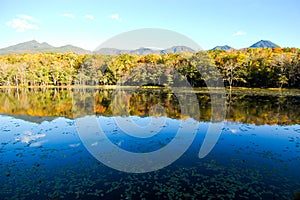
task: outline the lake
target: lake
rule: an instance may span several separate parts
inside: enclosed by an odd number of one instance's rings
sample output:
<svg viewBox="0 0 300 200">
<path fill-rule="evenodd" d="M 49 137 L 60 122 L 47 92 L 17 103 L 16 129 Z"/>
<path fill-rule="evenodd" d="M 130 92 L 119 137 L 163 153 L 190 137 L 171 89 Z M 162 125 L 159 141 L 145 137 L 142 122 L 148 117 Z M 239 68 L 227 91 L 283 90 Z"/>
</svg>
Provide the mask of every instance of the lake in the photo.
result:
<svg viewBox="0 0 300 200">
<path fill-rule="evenodd" d="M 44 89 L 33 88 L 29 89 L 2 89 L 0 91 L 0 199 L 281 199 L 297 199 L 300 195 L 300 90 L 236 89 L 224 96 L 217 94 L 210 94 L 207 89 L 184 90 L 172 91 L 166 88 L 138 88 L 104 89 L 87 88 L 65 89 L 60 88 Z M 219 115 L 212 102 L 213 96 L 224 100 L 226 115 Z M 215 138 L 210 140 L 211 149 L 199 156 L 209 130 Z M 218 134 L 210 130 L 213 125 L 221 129 Z"/>
</svg>

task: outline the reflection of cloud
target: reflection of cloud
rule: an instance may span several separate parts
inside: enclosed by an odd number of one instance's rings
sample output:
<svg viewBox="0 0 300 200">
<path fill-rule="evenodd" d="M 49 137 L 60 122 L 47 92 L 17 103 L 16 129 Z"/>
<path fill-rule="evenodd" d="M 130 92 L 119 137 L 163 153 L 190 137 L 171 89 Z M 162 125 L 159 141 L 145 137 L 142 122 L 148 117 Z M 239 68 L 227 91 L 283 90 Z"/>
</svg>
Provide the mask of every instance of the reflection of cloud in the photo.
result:
<svg viewBox="0 0 300 200">
<path fill-rule="evenodd" d="M 110 16 L 110 18 L 119 22 L 123 21 L 122 20 L 119 14 L 117 13 L 113 14 Z"/>
<path fill-rule="evenodd" d="M 94 18 L 94 16 L 89 14 L 85 15 L 85 18 L 88 19 L 93 20 Z"/>
<path fill-rule="evenodd" d="M 63 16 L 71 19 L 74 19 L 76 17 L 74 15 L 69 13 L 65 13 L 64 15 L 63 13 Z"/>
<path fill-rule="evenodd" d="M 30 147 L 36 147 L 40 146 L 47 141 L 45 140 L 37 142 L 35 142 L 30 144 Z"/>
<path fill-rule="evenodd" d="M 68 146 L 72 147 L 76 147 L 80 146 L 80 143 L 75 143 L 77 144 L 71 144 Z"/>
<path fill-rule="evenodd" d="M 117 144 L 117 146 L 121 146 L 124 141 L 123 139 L 121 142 L 120 140 Z"/>
<path fill-rule="evenodd" d="M 237 36 L 246 35 L 246 32 L 242 31 L 238 31 L 234 33 L 233 36 Z"/>
<path fill-rule="evenodd" d="M 29 144 L 29 143 L 33 142 L 38 139 L 41 138 L 45 137 L 47 135 L 45 134 L 33 134 L 32 132 L 28 131 L 26 131 L 24 136 L 22 137 L 21 142 Z"/>
<path fill-rule="evenodd" d="M 39 26 L 33 23 L 38 22 L 40 21 L 30 16 L 26 15 L 17 15 L 17 18 L 15 18 L 5 23 L 7 25 L 5 26 L 11 27 L 17 31 L 15 32 L 25 32 L 27 30 L 39 30 Z"/>
<path fill-rule="evenodd" d="M 97 146 L 98 144 L 98 142 L 95 142 L 90 145 L 92 146 Z"/>
<path fill-rule="evenodd" d="M 230 129 L 230 131 L 234 134 L 238 132 L 238 130 L 236 129 Z"/>
</svg>

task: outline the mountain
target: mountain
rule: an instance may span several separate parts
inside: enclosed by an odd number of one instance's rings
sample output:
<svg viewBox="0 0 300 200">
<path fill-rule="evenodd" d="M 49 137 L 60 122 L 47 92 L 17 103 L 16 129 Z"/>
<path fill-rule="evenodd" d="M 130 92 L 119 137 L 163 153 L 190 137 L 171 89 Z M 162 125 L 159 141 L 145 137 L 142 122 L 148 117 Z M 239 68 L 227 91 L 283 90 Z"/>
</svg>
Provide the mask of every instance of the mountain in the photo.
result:
<svg viewBox="0 0 300 200">
<path fill-rule="evenodd" d="M 165 54 L 169 53 L 190 52 L 194 52 L 196 51 L 186 46 L 174 46 L 170 48 L 164 49 L 159 49 L 143 47 L 133 50 L 122 50 L 114 48 L 102 48 L 93 52 L 86 50 L 82 48 L 70 45 L 60 46 L 62 47 L 56 47 L 52 46 L 45 42 L 41 43 L 34 40 L 26 42 L 17 44 L 6 48 L 0 49 L 0 55 L 16 54 L 29 53 L 54 52 L 59 53 L 73 52 L 79 54 L 88 54 L 92 53 L 108 55 L 129 54 L 147 55 L 148 54 Z M 272 48 L 279 47 L 278 45 L 270 41 L 266 40 L 261 40 L 247 48 Z M 223 46 L 216 46 L 211 50 L 216 50 L 216 49 L 228 51 L 235 49 L 227 45 Z"/>
<path fill-rule="evenodd" d="M 14 54 L 31 53 L 51 52 L 64 53 L 69 52 L 73 52 L 79 54 L 92 53 L 89 51 L 75 46 L 69 45 L 58 47 L 56 47 L 52 46 L 45 42 L 41 43 L 38 42 L 34 40 L 33 40 L 31 41 L 30 41 L 11 46 L 1 49 L 0 50 L 0 55 Z"/>
<path fill-rule="evenodd" d="M 272 48 L 279 47 L 278 45 L 268 40 L 261 40 L 257 42 L 249 47 L 245 48 L 241 48 L 243 49 L 252 48 Z M 223 50 L 228 51 L 233 50 L 235 49 L 227 45 L 223 45 L 225 46 L 217 46 L 211 49 L 212 50 Z"/>
<path fill-rule="evenodd" d="M 166 49 L 155 49 L 143 47 L 133 50 L 123 50 L 112 48 L 102 48 L 94 52 L 95 53 L 100 54 L 111 55 L 126 54 L 124 53 L 131 54 L 145 55 L 152 54 L 165 54 L 170 53 L 189 52 L 195 52 L 194 50 L 188 47 L 184 46 L 173 46 L 173 47 Z"/>
<path fill-rule="evenodd" d="M 94 51 L 94 53 L 108 55 L 117 55 L 123 53 L 125 53 L 124 50 L 120 50 L 115 48 L 102 48 L 96 51 Z"/>
<path fill-rule="evenodd" d="M 6 48 L 0 49 L 0 55 L 11 54 L 29 53 L 35 53 L 47 51 L 47 49 L 49 49 L 53 48 L 52 46 L 47 43 L 38 43 L 37 41 L 33 40 L 32 41 L 24 42 L 25 43 L 20 43 L 16 45 L 10 46 Z"/>
<path fill-rule="evenodd" d="M 149 48 L 141 47 L 143 48 L 135 49 L 137 50 L 132 50 L 127 53 L 131 54 L 144 55 L 159 53 L 159 51 Z"/>
<path fill-rule="evenodd" d="M 109 55 L 128 54 L 136 54 L 140 55 L 155 54 L 177 53 L 180 52 L 195 52 L 194 50 L 188 47 L 184 46 L 174 46 L 170 48 L 162 50 L 160 49 L 155 49 L 143 47 L 138 49 L 130 50 L 123 50 L 112 48 L 102 48 L 94 52 L 89 51 L 75 46 L 69 45 L 62 46 L 60 47 L 56 47 L 52 46 L 45 42 L 44 43 L 40 43 L 34 40 L 22 43 L 1 49 L 0 50 L 0 55 L 31 53 L 51 52 L 60 53 L 73 52 L 79 54 L 88 54 L 93 53 Z"/>
<path fill-rule="evenodd" d="M 173 46 L 173 47 L 166 49 L 165 50 L 166 53 L 172 53 L 187 52 L 194 52 L 196 51 L 186 46 Z"/>
<path fill-rule="evenodd" d="M 91 53 L 91 52 L 82 48 L 71 45 L 66 45 L 64 46 L 58 47 L 54 49 L 54 52 L 64 53 L 67 52 L 73 52 L 79 54 L 86 54 Z"/>
<path fill-rule="evenodd" d="M 225 46 L 217 46 L 210 50 L 224 50 L 227 51 L 235 49 L 227 45 L 223 45 Z"/>
<path fill-rule="evenodd" d="M 272 48 L 279 47 L 278 45 L 268 40 L 261 40 L 256 43 L 250 46 L 249 48 Z"/>
</svg>

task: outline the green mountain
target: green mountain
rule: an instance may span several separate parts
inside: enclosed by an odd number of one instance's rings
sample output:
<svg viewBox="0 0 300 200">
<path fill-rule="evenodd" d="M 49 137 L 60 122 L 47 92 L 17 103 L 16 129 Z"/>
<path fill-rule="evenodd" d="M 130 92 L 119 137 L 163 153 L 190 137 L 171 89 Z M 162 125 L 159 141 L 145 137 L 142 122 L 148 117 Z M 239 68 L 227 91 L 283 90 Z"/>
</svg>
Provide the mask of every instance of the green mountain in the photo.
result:
<svg viewBox="0 0 300 200">
<path fill-rule="evenodd" d="M 79 54 L 81 54 L 92 53 L 89 51 L 75 46 L 69 45 L 58 47 L 56 47 L 52 46 L 45 42 L 41 43 L 38 42 L 34 40 L 33 40 L 31 41 L 30 41 L 11 46 L 1 49 L 0 50 L 0 55 L 16 54 L 31 53 L 51 52 L 64 53 L 69 52 L 73 52 Z"/>
</svg>

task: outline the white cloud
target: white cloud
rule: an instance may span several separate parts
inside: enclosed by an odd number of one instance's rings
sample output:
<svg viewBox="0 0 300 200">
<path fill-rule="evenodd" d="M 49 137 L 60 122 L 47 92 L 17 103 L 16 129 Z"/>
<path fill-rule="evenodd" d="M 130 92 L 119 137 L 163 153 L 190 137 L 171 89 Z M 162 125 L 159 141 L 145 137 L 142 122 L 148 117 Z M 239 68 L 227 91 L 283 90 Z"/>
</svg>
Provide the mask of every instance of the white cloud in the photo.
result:
<svg viewBox="0 0 300 200">
<path fill-rule="evenodd" d="M 64 15 L 63 13 L 63 16 L 69 18 L 74 19 L 75 17 L 75 15 L 69 13 L 65 13 Z"/>
<path fill-rule="evenodd" d="M 17 18 L 12 19 L 12 20 L 5 23 L 7 25 L 5 26 L 11 27 L 17 31 L 15 32 L 25 32 L 27 30 L 39 30 L 39 26 L 33 23 L 40 21 L 30 16 L 26 15 L 17 15 Z"/>
<path fill-rule="evenodd" d="M 119 22 L 123 21 L 122 20 L 122 19 L 119 14 L 115 13 L 116 14 L 112 14 L 110 17 L 110 18 Z"/>
<path fill-rule="evenodd" d="M 20 19 L 21 19 L 33 22 L 39 22 L 39 20 L 33 17 L 28 15 L 21 14 L 16 16 Z"/>
<path fill-rule="evenodd" d="M 242 31 L 238 31 L 234 33 L 233 36 L 237 36 L 246 35 L 246 32 Z"/>
<path fill-rule="evenodd" d="M 93 20 L 94 18 L 94 16 L 89 14 L 85 15 L 85 18 L 88 19 Z"/>
</svg>

